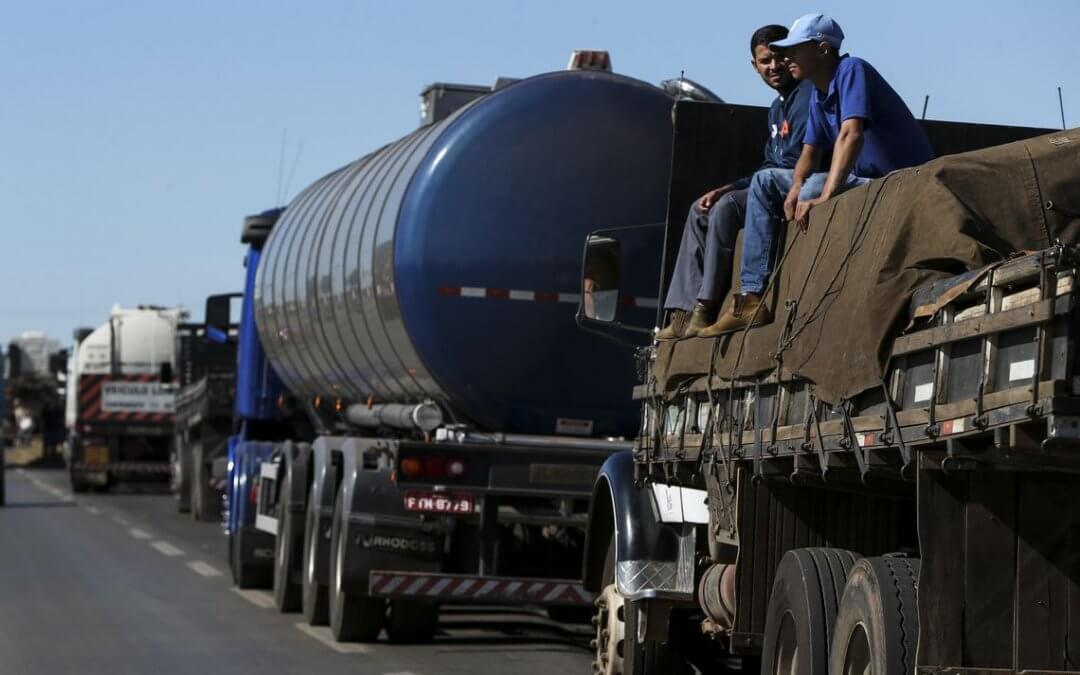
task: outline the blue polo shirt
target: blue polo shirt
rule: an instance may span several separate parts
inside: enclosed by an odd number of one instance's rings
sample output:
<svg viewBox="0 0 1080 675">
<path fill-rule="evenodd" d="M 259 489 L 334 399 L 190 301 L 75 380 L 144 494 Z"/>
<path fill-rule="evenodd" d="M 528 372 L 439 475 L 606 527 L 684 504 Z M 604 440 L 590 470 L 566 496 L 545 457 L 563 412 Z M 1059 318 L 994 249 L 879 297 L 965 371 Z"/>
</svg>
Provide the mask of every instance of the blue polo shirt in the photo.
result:
<svg viewBox="0 0 1080 675">
<path fill-rule="evenodd" d="M 921 127 L 900 97 L 872 66 L 860 58 L 843 55 L 824 95 L 815 88 L 811 97 L 805 143 L 819 149 L 830 151 L 834 145 L 843 121 L 858 117 L 865 121 L 863 146 L 852 172 L 858 177 L 877 178 L 897 169 L 918 165 L 933 159 L 933 151 Z"/>
<path fill-rule="evenodd" d="M 764 160 L 760 169 L 778 168 L 793 169 L 801 153 L 808 122 L 809 108 L 814 88 L 810 81 L 800 81 L 785 95 L 777 96 L 771 104 L 768 113 L 768 130 L 769 136 L 764 149 Z M 750 178 L 743 178 L 734 182 L 736 189 L 742 189 L 750 185 Z"/>
</svg>

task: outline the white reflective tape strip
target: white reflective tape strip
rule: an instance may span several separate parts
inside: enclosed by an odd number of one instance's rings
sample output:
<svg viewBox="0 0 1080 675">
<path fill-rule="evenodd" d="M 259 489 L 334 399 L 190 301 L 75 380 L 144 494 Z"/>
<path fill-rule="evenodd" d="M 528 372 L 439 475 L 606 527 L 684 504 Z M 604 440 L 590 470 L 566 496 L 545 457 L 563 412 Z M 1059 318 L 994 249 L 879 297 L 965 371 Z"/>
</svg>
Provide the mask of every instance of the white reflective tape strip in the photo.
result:
<svg viewBox="0 0 1080 675">
<path fill-rule="evenodd" d="M 1015 362 L 1010 364 L 1009 371 L 1009 380 L 1012 381 L 1022 379 L 1030 379 L 1034 376 L 1035 370 L 1035 360 L 1028 360 Z"/>
<path fill-rule="evenodd" d="M 395 576 L 386 586 L 379 591 L 379 592 L 388 594 L 394 592 L 407 578 L 403 576 Z"/>
<path fill-rule="evenodd" d="M 581 600 L 588 603 L 593 601 L 593 594 L 583 587 L 584 586 L 576 585 L 573 588 Z"/>
<path fill-rule="evenodd" d="M 458 596 L 464 595 L 466 592 L 476 584 L 476 580 L 472 579 L 465 579 L 453 590 L 452 594 Z"/>
<path fill-rule="evenodd" d="M 430 596 L 435 596 L 440 594 L 448 586 L 452 583 L 452 578 L 443 578 L 438 581 L 425 593 Z"/>
<path fill-rule="evenodd" d="M 402 593 L 405 595 L 414 595 L 426 582 L 428 578 L 422 577 L 415 579 Z"/>
<path fill-rule="evenodd" d="M 544 597 L 544 601 L 548 602 L 553 601 L 559 598 L 567 588 L 567 584 L 558 584 Z"/>
<path fill-rule="evenodd" d="M 508 297 L 512 300 L 517 300 L 532 301 L 536 299 L 536 293 L 532 291 L 516 290 L 510 290 Z"/>
<path fill-rule="evenodd" d="M 477 287 L 461 287 L 460 294 L 463 297 L 484 298 L 486 295 L 486 289 Z"/>
<path fill-rule="evenodd" d="M 965 418 L 959 418 L 953 421 L 953 433 L 961 433 L 965 431 Z"/>
<path fill-rule="evenodd" d="M 542 582 L 536 582 L 531 585 L 527 590 L 527 594 L 530 596 L 534 596 L 538 595 L 546 588 L 547 584 Z"/>
<path fill-rule="evenodd" d="M 927 401 L 929 401 L 933 393 L 933 383 L 926 383 L 915 386 L 913 401 L 916 403 Z"/>
<path fill-rule="evenodd" d="M 558 302 L 565 303 L 573 303 L 575 304 L 580 302 L 581 298 L 581 294 L 565 293 L 558 293 Z"/>
<path fill-rule="evenodd" d="M 495 581 L 487 581 L 476 593 L 476 595 L 485 595 L 491 592 L 499 583 Z"/>
</svg>

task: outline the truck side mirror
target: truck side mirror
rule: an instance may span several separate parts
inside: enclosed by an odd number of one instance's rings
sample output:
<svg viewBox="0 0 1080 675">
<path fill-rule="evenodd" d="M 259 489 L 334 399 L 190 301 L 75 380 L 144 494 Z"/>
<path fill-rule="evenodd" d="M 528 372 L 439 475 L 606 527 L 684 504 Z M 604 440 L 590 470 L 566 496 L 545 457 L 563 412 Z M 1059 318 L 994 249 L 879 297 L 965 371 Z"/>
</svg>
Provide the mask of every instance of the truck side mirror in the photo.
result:
<svg viewBox="0 0 1080 675">
<path fill-rule="evenodd" d="M 212 342 L 221 343 L 227 342 L 230 334 L 230 330 L 234 325 L 232 306 L 243 295 L 234 293 L 208 296 L 205 308 L 206 339 Z"/>
<path fill-rule="evenodd" d="M 628 345 L 643 345 L 651 335 L 656 313 L 656 301 L 654 296 L 659 285 L 659 261 L 663 252 L 664 224 L 651 224 L 596 231 L 587 237 L 583 255 L 580 300 L 576 320 L 583 329 L 609 337 Z"/>
</svg>

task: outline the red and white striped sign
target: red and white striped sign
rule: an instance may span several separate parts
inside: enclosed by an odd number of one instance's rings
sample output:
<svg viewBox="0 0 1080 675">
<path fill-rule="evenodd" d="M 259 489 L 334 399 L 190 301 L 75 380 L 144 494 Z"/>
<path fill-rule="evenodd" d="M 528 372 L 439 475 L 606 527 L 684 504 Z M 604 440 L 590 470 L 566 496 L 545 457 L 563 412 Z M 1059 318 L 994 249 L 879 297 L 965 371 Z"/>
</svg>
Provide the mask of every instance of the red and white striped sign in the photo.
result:
<svg viewBox="0 0 1080 675">
<path fill-rule="evenodd" d="M 153 374 L 137 375 L 82 374 L 79 379 L 79 400 L 78 419 L 80 423 L 135 423 L 158 424 L 172 423 L 174 417 L 173 412 L 150 411 L 136 412 L 110 411 L 103 403 L 104 396 L 103 391 L 107 385 L 129 383 L 150 385 L 157 382 L 158 378 Z"/>
<path fill-rule="evenodd" d="M 474 298 L 496 300 L 507 300 L 549 303 L 559 303 L 578 304 L 581 300 L 581 295 L 577 293 L 565 293 L 550 291 L 540 291 L 482 287 L 470 287 L 444 286 L 438 288 L 438 295 L 449 297 Z M 619 301 L 621 305 L 645 308 L 656 308 L 658 304 L 657 298 L 649 298 L 621 295 Z"/>
<path fill-rule="evenodd" d="M 371 571 L 369 579 L 369 592 L 371 596 L 386 597 L 406 597 L 452 603 L 530 604 L 556 605 L 583 605 L 592 603 L 593 595 L 577 582 L 567 580 L 517 579 L 513 578 L 383 571 Z"/>
</svg>

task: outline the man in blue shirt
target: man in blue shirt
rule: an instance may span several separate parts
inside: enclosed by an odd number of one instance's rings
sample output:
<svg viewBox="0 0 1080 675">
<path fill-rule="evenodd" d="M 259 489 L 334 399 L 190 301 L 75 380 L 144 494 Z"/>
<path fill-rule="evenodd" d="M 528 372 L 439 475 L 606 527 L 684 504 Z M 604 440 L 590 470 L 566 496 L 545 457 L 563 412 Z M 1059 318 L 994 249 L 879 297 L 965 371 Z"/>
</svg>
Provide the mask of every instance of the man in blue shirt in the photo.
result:
<svg viewBox="0 0 1080 675">
<path fill-rule="evenodd" d="M 670 288 L 665 301 L 665 308 L 672 311 L 672 320 L 656 337 L 662 340 L 693 336 L 716 320 L 720 302 L 728 292 L 737 234 L 744 221 L 749 178 L 743 178 L 711 191 L 703 196 L 691 207 L 684 230 Z M 801 152 L 812 85 L 795 81 L 780 57 L 769 46 L 770 42 L 787 37 L 787 28 L 777 25 L 769 25 L 757 30 L 751 38 L 752 65 L 767 85 L 778 93 L 769 110 L 769 139 L 765 147 L 762 168 L 794 168 Z"/>
<path fill-rule="evenodd" d="M 713 336 L 772 321 L 772 313 L 761 300 L 770 273 L 781 216 L 805 230 L 811 208 L 846 190 L 895 170 L 928 162 L 934 155 L 926 136 L 901 98 L 868 62 L 838 52 L 845 34 L 832 19 L 819 13 L 800 17 L 793 25 L 787 38 L 770 43 L 774 50 L 781 51 L 795 79 L 814 84 L 803 148 L 795 169 L 768 169 L 754 174 L 747 201 L 740 294 L 735 296 L 732 308 L 700 335 Z M 827 172 L 817 172 L 822 156 L 831 148 L 832 160 Z"/>
</svg>

